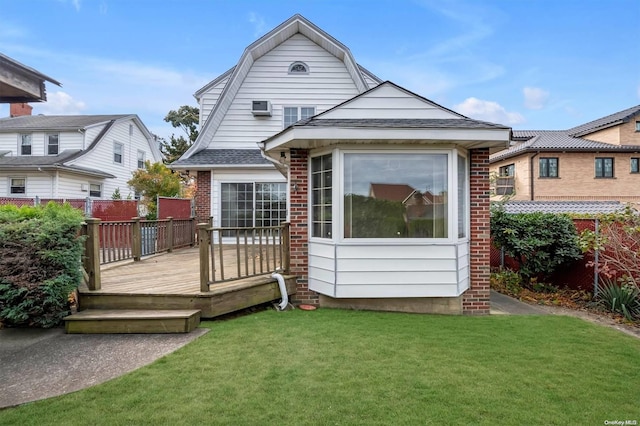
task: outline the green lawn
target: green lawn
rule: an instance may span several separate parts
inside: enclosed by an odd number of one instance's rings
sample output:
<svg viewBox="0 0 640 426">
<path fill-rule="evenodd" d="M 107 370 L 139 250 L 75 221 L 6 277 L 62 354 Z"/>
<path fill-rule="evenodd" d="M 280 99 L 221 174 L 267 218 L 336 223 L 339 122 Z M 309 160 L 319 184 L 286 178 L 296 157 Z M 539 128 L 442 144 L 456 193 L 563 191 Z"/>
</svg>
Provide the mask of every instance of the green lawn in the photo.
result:
<svg viewBox="0 0 640 426">
<path fill-rule="evenodd" d="M 291 424 L 333 425 L 490 424 L 494 425 L 581 424 L 603 425 L 605 420 L 640 420 L 640 341 L 610 329 L 569 317 L 547 316 L 454 317 L 348 311 L 323 309 L 315 311 L 263 312 L 229 320 L 203 323 L 212 330 L 191 344 L 149 366 L 99 386 L 68 395 L 0 411 L 0 425 L 84 424 L 91 425 L 171 425 L 230 424 L 234 425 Z"/>
</svg>

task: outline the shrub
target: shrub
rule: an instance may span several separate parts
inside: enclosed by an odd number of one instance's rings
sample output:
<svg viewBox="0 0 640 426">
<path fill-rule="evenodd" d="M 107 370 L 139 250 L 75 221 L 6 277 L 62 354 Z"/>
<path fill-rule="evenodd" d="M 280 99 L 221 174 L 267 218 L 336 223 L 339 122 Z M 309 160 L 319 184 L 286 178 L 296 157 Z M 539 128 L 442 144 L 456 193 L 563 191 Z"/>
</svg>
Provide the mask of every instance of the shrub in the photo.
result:
<svg viewBox="0 0 640 426">
<path fill-rule="evenodd" d="M 69 204 L 59 205 L 51 202 L 45 206 L 31 207 L 0 206 L 0 321 L 9 326 L 33 326 L 47 328 L 58 325 L 69 312 L 68 296 L 79 286 L 81 277 L 80 262 L 83 249 L 82 240 L 78 235 L 83 218 L 82 212 L 73 208 Z"/>
<path fill-rule="evenodd" d="M 506 214 L 502 208 L 492 209 L 491 224 L 491 235 L 497 248 L 504 248 L 505 253 L 514 259 L 519 265 L 519 273 L 527 280 L 535 278 L 542 282 L 561 266 L 568 264 L 582 257 L 578 242 L 576 228 L 571 218 L 565 215 L 538 213 Z"/>
<path fill-rule="evenodd" d="M 508 269 L 504 269 L 493 273 L 492 272 L 490 282 L 493 289 L 502 293 L 515 296 L 519 295 L 523 288 L 522 285 L 522 277 L 516 272 Z"/>
<path fill-rule="evenodd" d="M 617 281 L 604 278 L 602 286 L 598 294 L 598 302 L 610 311 L 624 315 L 630 321 L 640 318 L 640 290 L 633 282 Z"/>
</svg>

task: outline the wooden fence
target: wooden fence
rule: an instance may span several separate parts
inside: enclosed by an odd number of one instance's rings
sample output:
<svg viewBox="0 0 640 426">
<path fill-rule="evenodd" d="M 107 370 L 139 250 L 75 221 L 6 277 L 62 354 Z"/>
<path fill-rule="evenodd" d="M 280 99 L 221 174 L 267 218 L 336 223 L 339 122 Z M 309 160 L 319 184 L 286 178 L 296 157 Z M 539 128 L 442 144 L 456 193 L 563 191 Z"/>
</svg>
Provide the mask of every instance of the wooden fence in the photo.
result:
<svg viewBox="0 0 640 426">
<path fill-rule="evenodd" d="M 215 228 L 206 223 L 198 224 L 198 238 L 200 262 L 200 277 L 201 291 L 206 292 L 212 284 L 260 275 L 279 270 L 284 274 L 289 273 L 290 265 L 290 234 L 289 223 L 285 222 L 279 226 L 269 227 L 225 228 Z M 225 259 L 227 259 L 226 265 L 235 264 L 233 268 L 225 268 Z"/>
<path fill-rule="evenodd" d="M 196 245 L 196 223 L 195 218 L 187 219 L 175 219 L 171 218 L 159 220 L 149 221 L 137 217 L 127 221 L 103 222 L 99 219 L 86 219 L 81 233 L 86 236 L 85 245 L 84 267 L 89 289 L 96 290 L 100 288 L 100 265 L 130 259 L 138 261 L 144 256 L 162 252 L 171 252 L 177 248 Z"/>
</svg>

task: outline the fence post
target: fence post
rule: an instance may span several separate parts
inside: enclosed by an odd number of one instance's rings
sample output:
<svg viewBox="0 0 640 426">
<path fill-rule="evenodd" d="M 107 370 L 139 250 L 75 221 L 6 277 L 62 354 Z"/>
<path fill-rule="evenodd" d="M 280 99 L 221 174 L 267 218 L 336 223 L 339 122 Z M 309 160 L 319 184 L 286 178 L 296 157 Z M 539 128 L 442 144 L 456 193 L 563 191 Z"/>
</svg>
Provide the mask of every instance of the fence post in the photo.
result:
<svg viewBox="0 0 640 426">
<path fill-rule="evenodd" d="M 132 218 L 133 222 L 132 227 L 132 253 L 134 261 L 140 261 L 142 253 L 142 245 L 140 217 Z"/>
<path fill-rule="evenodd" d="M 36 195 L 34 199 L 34 206 L 39 206 L 40 204 L 40 197 Z"/>
<path fill-rule="evenodd" d="M 85 217 L 90 218 L 93 216 L 92 211 L 92 201 L 90 197 L 86 197 L 85 200 Z"/>
<path fill-rule="evenodd" d="M 280 225 L 282 225 L 281 245 L 282 253 L 282 266 L 284 274 L 290 274 L 290 222 L 284 222 Z"/>
<path fill-rule="evenodd" d="M 85 218 L 86 228 L 85 254 L 84 263 L 84 267 L 88 277 L 87 287 L 91 290 L 98 290 L 101 288 L 100 265 L 100 219 Z"/>
<path fill-rule="evenodd" d="M 197 225 L 198 235 L 199 252 L 200 274 L 200 292 L 209 292 L 209 253 L 210 241 L 208 227 L 209 229 L 209 223 L 201 223 Z"/>
<path fill-rule="evenodd" d="M 195 246 L 197 241 L 196 230 L 196 222 L 197 220 L 195 216 L 190 217 L 190 223 L 189 227 L 190 231 L 190 246 L 193 247 Z"/>
<path fill-rule="evenodd" d="M 174 240 L 173 217 L 169 216 L 168 218 L 167 216 L 168 222 L 167 237 L 168 243 L 167 241 L 168 247 L 168 251 L 170 254 L 173 250 Z"/>
</svg>

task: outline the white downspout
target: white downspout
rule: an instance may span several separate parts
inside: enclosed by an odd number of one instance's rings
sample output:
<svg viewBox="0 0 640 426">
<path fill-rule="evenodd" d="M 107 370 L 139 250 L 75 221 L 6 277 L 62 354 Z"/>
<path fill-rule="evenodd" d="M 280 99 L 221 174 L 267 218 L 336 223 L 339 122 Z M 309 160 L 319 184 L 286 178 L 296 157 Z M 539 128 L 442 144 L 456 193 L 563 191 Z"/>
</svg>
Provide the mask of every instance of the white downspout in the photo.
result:
<svg viewBox="0 0 640 426">
<path fill-rule="evenodd" d="M 281 302 L 277 306 L 278 310 L 281 311 L 285 310 L 289 304 L 287 291 L 284 278 L 280 273 L 276 272 L 270 276 L 278 281 L 280 293 L 282 298 Z"/>
</svg>

